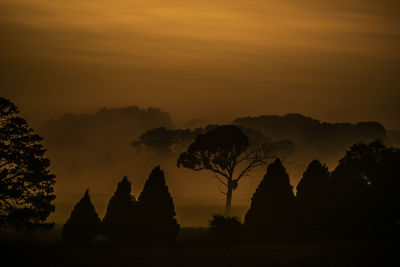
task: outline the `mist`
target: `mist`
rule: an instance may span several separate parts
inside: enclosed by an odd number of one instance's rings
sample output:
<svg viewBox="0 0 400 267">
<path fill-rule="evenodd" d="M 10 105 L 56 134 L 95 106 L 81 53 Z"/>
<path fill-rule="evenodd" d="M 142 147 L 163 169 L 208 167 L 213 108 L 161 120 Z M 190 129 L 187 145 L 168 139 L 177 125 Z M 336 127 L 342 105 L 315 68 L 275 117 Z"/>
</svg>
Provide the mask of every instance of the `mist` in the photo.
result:
<svg viewBox="0 0 400 267">
<path fill-rule="evenodd" d="M 178 146 L 178 150 L 164 151 L 155 147 L 134 147 L 132 141 L 140 140 L 140 136 L 148 131 L 162 127 L 173 130 L 179 129 L 171 115 L 157 108 L 142 109 L 135 106 L 117 108 L 102 108 L 95 112 L 80 114 L 69 113 L 47 121 L 38 132 L 43 136 L 48 155 L 52 162 L 51 169 L 57 176 L 56 191 L 57 195 L 56 204 L 57 209 L 52 218 L 58 223 L 65 221 L 73 205 L 86 189 L 89 189 L 100 215 L 104 214 L 108 201 L 122 177 L 126 175 L 132 183 L 132 192 L 137 198 L 141 191 L 145 181 L 154 167 L 159 165 L 165 170 L 166 180 L 175 201 L 178 219 L 184 226 L 206 226 L 212 213 L 222 212 L 225 197 L 218 189 L 218 181 L 214 179 L 211 173 L 206 171 L 198 172 L 176 166 L 179 154 L 185 150 L 190 143 L 194 141 L 195 134 Z M 315 159 L 319 159 L 333 170 L 348 147 L 358 142 L 370 142 L 378 139 L 390 143 L 385 127 L 375 121 L 355 124 L 347 123 L 325 123 L 300 114 L 290 114 L 283 116 L 270 115 L 266 116 L 238 118 L 229 123 L 254 131 L 260 142 L 289 142 L 293 145 L 286 153 L 279 154 L 290 176 L 290 182 L 294 189 L 309 163 Z M 241 182 L 233 197 L 234 214 L 242 216 L 248 207 L 253 193 L 266 171 L 266 166 L 259 168 L 248 177 Z M 204 120 L 194 119 L 184 124 L 194 129 L 207 126 L 210 122 Z M 156 143 L 163 147 L 159 142 L 165 138 L 161 135 Z"/>
<path fill-rule="evenodd" d="M 57 210 L 54 216 L 58 223 L 64 222 L 78 196 L 89 187 L 101 215 L 120 178 L 127 175 L 132 182 L 134 195 L 139 193 L 152 168 L 159 165 L 164 169 L 170 190 L 176 200 L 178 216 L 183 216 L 178 207 L 194 205 L 222 205 L 224 197 L 218 192 L 215 180 L 207 173 L 176 168 L 177 155 L 160 155 L 152 151 L 137 151 L 130 144 L 144 132 L 159 127 L 178 129 L 201 127 L 211 124 L 234 124 L 254 128 L 273 141 L 288 139 L 294 143 L 295 151 L 283 161 L 289 172 L 292 185 L 296 185 L 309 162 L 317 158 L 333 169 L 347 147 L 356 142 L 380 139 L 398 146 L 400 83 L 398 77 L 400 62 L 400 3 L 394 0 L 375 1 L 343 0 L 333 2 L 312 0 L 266 1 L 183 1 L 100 0 L 66 1 L 24 0 L 0 0 L 0 94 L 15 103 L 33 128 L 43 136 L 52 170 L 57 176 Z M 284 120 L 291 113 L 301 114 L 313 125 L 300 130 L 289 122 L 291 131 L 269 131 L 266 122 L 254 123 L 260 117 L 273 115 Z M 251 195 L 266 170 L 261 169 L 234 191 L 234 205 L 247 208 Z M 199 224 L 204 225 L 208 218 L 202 218 Z M 182 220 L 195 224 L 197 219 Z"/>
</svg>

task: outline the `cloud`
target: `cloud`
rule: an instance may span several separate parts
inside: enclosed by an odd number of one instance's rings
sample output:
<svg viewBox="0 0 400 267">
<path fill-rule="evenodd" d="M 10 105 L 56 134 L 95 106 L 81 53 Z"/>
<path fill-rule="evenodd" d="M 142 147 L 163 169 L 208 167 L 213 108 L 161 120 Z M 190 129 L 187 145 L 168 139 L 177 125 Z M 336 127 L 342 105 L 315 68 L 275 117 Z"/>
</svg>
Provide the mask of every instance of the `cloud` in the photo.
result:
<svg viewBox="0 0 400 267">
<path fill-rule="evenodd" d="M 47 113 L 60 114 L 71 110 L 89 111 L 105 105 L 117 106 L 121 105 L 158 106 L 171 112 L 173 116 L 183 121 L 192 117 L 205 117 L 218 116 L 226 121 L 238 116 L 272 113 L 302 112 L 324 120 L 378 120 L 395 128 L 400 122 L 396 115 L 400 110 L 392 105 L 393 100 L 400 97 L 397 74 L 400 61 L 400 20 L 397 15 L 399 7 L 398 1 L 318 1 L 314 0 L 298 1 L 248 1 L 240 0 L 196 1 L 126 0 L 112 1 L 86 0 L 80 1 L 0 0 L 0 35 L 2 50 L 0 69 L 2 94 L 15 100 L 28 113 L 48 117 Z"/>
</svg>

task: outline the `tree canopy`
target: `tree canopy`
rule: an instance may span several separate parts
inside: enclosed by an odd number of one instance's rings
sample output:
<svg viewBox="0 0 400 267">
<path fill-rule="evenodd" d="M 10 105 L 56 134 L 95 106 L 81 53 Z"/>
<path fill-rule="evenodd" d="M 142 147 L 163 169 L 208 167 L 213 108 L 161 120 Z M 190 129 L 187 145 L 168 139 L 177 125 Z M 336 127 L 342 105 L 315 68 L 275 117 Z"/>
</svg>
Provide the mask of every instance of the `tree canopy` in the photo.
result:
<svg viewBox="0 0 400 267">
<path fill-rule="evenodd" d="M 0 97 L 0 227 L 8 227 L 20 230 L 51 229 L 54 224 L 45 222 L 50 213 L 54 211 L 54 206 L 52 202 L 55 198 L 53 191 L 53 186 L 55 182 L 55 176 L 49 172 L 50 160 L 45 156 L 46 149 L 44 149 L 41 143 L 42 139 L 39 135 L 33 133 L 33 130 L 24 119 L 18 116 L 19 111 L 15 105 L 8 100 Z"/>
<path fill-rule="evenodd" d="M 196 171 L 207 170 L 212 172 L 214 176 L 226 189 L 226 191 L 221 190 L 226 196 L 225 214 L 229 215 L 231 207 L 232 193 L 238 186 L 240 180 L 256 168 L 265 164 L 267 159 L 271 157 L 271 155 L 264 153 L 262 146 L 256 147 L 252 147 L 247 136 L 238 127 L 231 125 L 224 125 L 213 129 L 203 134 L 198 135 L 195 140 L 184 153 L 180 155 L 177 163 L 178 167 L 182 166 Z"/>
<path fill-rule="evenodd" d="M 150 150 L 160 154 L 172 155 L 176 153 L 181 153 L 188 148 L 189 145 L 194 141 L 196 137 L 220 126 L 212 123 L 202 128 L 188 129 L 170 129 L 165 127 L 155 128 L 142 133 L 137 140 L 132 141 L 131 144 L 136 150 Z M 236 126 L 248 137 L 251 145 L 255 146 L 259 146 L 263 145 L 264 150 L 279 154 L 282 157 L 289 155 L 294 151 L 294 143 L 288 140 L 282 140 L 275 142 L 263 135 L 261 131 L 242 126 Z"/>
<path fill-rule="evenodd" d="M 368 143 L 359 143 L 354 145 L 348 149 L 344 157 L 340 159 L 339 164 L 332 173 L 332 179 L 335 192 L 339 192 L 335 196 L 337 218 L 340 218 L 342 224 L 347 225 L 365 225 L 367 221 L 371 223 L 390 223 L 400 219 L 400 150 L 392 147 L 387 147 L 379 141 Z"/>
</svg>

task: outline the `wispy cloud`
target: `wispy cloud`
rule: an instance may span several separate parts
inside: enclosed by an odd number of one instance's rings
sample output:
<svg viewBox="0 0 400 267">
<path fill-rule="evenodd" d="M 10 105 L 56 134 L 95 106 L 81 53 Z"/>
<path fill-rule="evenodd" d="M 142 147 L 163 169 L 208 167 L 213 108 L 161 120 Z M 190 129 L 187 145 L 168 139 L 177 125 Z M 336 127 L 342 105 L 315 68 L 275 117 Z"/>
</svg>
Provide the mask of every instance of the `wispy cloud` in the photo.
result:
<svg viewBox="0 0 400 267">
<path fill-rule="evenodd" d="M 380 120 L 393 125 L 400 124 L 392 106 L 393 98 L 400 98 L 398 74 L 400 62 L 400 4 L 395 0 L 376 1 L 370 0 L 330 1 L 314 0 L 260 1 L 232 0 L 203 1 L 123 0 L 114 1 L 98 0 L 65 1 L 27 0 L 0 0 L 1 78 L 1 86 L 7 96 L 18 99 L 29 109 L 34 109 L 32 99 L 40 99 L 38 92 L 45 92 L 47 103 L 42 104 L 50 109 L 82 108 L 86 105 L 123 104 L 158 105 L 179 115 L 184 107 L 193 110 L 186 115 L 208 115 L 221 112 L 238 115 L 245 114 L 276 113 L 294 111 L 307 113 L 324 119 L 359 120 L 366 118 Z M 84 100 L 73 104 L 72 92 Z M 368 110 L 358 103 L 361 93 Z M 242 105 L 243 99 L 253 105 Z M 57 99 L 60 94 L 64 101 Z"/>
</svg>

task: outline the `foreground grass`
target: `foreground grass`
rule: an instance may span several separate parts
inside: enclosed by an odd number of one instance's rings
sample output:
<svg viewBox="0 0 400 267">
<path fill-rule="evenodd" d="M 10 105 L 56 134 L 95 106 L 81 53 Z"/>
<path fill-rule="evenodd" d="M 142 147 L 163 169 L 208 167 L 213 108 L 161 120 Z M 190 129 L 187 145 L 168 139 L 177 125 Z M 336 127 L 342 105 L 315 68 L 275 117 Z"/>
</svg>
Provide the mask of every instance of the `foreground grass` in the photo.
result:
<svg viewBox="0 0 400 267">
<path fill-rule="evenodd" d="M 350 240 L 342 239 L 319 241 L 295 241 L 291 240 L 270 242 L 262 241 L 223 242 L 211 239 L 206 229 L 183 228 L 177 241 L 173 243 L 131 244 L 114 244 L 99 237 L 95 242 L 85 245 L 76 245 L 63 242 L 59 237 L 59 230 L 45 236 L 31 238 L 23 240 L 4 238 L 1 243 L 2 261 L 10 263 L 5 266 L 212 266 L 349 266 L 400 266 L 400 254 L 395 240 L 382 239 L 366 240 L 354 239 Z"/>
</svg>

